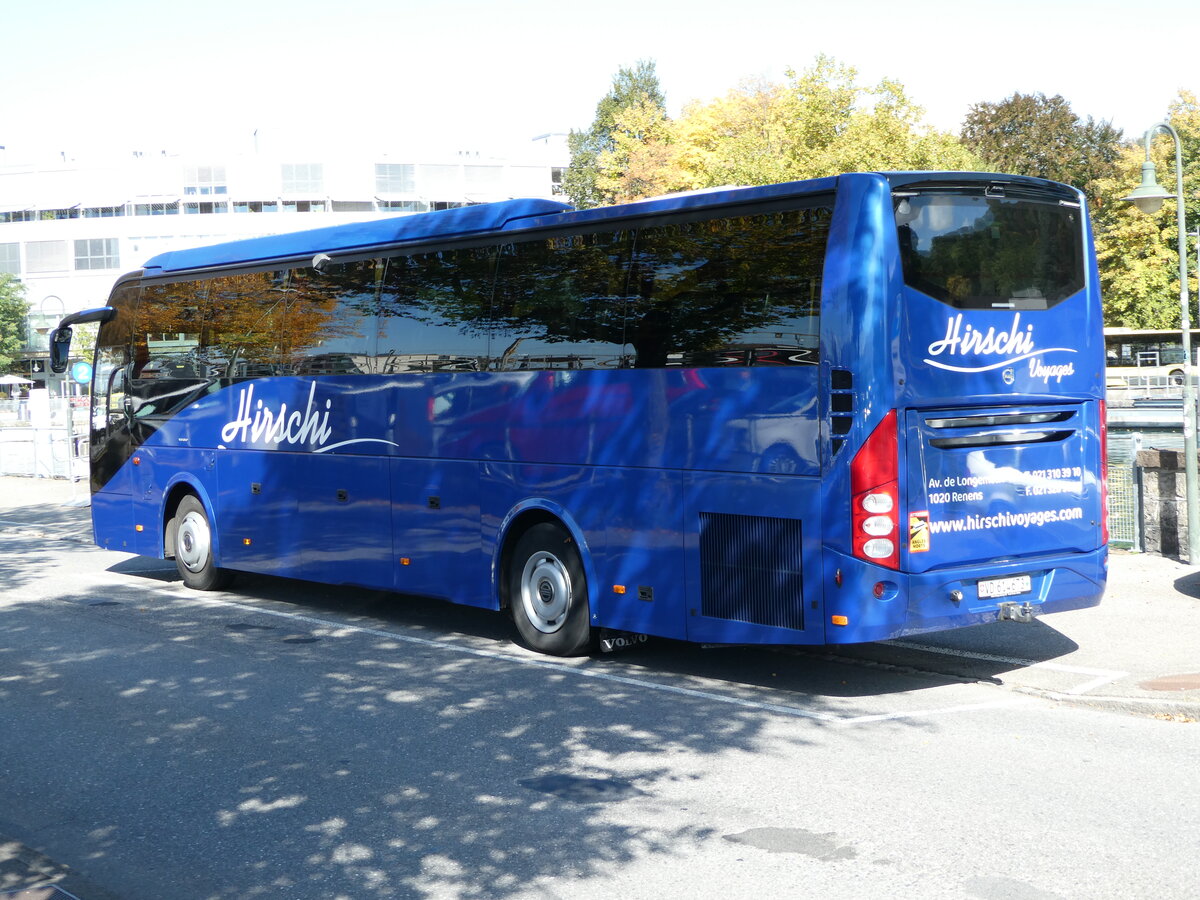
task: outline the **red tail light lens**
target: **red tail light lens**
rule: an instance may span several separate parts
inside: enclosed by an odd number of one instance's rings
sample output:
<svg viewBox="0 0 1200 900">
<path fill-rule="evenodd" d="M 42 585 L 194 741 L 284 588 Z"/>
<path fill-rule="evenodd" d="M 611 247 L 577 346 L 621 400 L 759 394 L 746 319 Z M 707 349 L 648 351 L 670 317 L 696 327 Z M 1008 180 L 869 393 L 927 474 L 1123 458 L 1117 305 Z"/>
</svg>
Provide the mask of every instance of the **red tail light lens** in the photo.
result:
<svg viewBox="0 0 1200 900">
<path fill-rule="evenodd" d="M 898 449 L 897 412 L 891 409 L 863 444 L 851 463 L 851 507 L 853 552 L 856 557 L 893 569 L 899 569 L 900 513 L 898 478 Z"/>
</svg>

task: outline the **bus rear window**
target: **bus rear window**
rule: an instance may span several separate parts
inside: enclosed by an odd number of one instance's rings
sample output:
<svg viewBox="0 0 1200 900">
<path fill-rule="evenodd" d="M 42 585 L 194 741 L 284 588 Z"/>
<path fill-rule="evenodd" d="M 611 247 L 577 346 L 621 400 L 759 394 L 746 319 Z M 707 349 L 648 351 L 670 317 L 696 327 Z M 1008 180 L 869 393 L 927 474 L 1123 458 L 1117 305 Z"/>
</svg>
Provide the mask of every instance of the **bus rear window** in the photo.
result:
<svg viewBox="0 0 1200 900">
<path fill-rule="evenodd" d="M 991 196 L 992 191 L 977 190 L 948 193 L 897 193 L 893 198 L 905 284 L 958 309 L 1048 309 L 1082 289 L 1084 277 L 1082 210 L 1077 203 L 1059 201 L 1058 197 Z"/>
</svg>

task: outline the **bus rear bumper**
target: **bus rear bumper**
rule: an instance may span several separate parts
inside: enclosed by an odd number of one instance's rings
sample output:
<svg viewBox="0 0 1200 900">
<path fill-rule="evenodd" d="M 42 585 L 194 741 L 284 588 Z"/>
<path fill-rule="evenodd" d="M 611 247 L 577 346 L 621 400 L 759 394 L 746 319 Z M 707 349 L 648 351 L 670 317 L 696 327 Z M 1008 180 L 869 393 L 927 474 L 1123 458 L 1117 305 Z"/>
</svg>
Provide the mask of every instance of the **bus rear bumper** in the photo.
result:
<svg viewBox="0 0 1200 900">
<path fill-rule="evenodd" d="M 1036 616 L 1098 605 L 1103 594 L 1107 575 L 1107 546 L 1091 552 L 1030 557 L 995 565 L 963 567 L 919 573 L 900 573 L 837 554 L 827 554 L 825 640 L 831 644 L 877 641 L 1002 620 L 1029 621 Z"/>
</svg>

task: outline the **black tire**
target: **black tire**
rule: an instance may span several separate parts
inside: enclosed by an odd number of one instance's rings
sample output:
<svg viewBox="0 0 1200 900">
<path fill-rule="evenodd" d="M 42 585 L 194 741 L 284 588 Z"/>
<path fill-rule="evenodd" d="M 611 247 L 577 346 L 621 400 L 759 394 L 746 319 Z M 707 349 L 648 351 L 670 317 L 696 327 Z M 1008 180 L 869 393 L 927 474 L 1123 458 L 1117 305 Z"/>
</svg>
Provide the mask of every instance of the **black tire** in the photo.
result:
<svg viewBox="0 0 1200 900">
<path fill-rule="evenodd" d="M 523 644 L 533 650 L 554 656 L 572 656 L 585 654 L 591 650 L 593 641 L 586 579 L 579 551 L 573 539 L 565 529 L 553 523 L 539 523 L 528 529 L 517 541 L 507 572 L 510 611 Z"/>
<path fill-rule="evenodd" d="M 1185 373 L 1181 370 L 1178 370 L 1169 372 L 1169 377 L 1172 384 L 1176 386 L 1183 386 L 1185 379 Z"/>
<path fill-rule="evenodd" d="M 212 548 L 212 529 L 204 506 L 196 496 L 188 495 L 181 500 L 176 512 L 173 533 L 173 550 L 177 568 L 185 584 L 190 588 L 203 591 L 221 590 L 231 583 L 233 575 L 230 571 L 216 567 Z"/>
</svg>

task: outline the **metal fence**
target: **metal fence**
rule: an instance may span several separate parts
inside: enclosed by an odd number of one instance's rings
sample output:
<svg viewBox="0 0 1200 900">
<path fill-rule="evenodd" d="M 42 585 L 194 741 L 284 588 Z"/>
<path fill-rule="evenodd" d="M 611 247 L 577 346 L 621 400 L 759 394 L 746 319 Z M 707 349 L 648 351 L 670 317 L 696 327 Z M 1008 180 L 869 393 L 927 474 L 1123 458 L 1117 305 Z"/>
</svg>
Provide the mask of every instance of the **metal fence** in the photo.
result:
<svg viewBox="0 0 1200 900">
<path fill-rule="evenodd" d="M 87 478 L 87 409 L 74 405 L 67 399 L 51 399 L 41 410 L 31 410 L 27 401 L 0 401 L 0 475 L 13 475 L 81 480 Z"/>
<path fill-rule="evenodd" d="M 1107 472 L 1108 498 L 1108 526 L 1110 543 L 1118 547 L 1137 550 L 1142 550 L 1142 510 L 1139 473 L 1134 463 L 1109 466 Z"/>
</svg>

